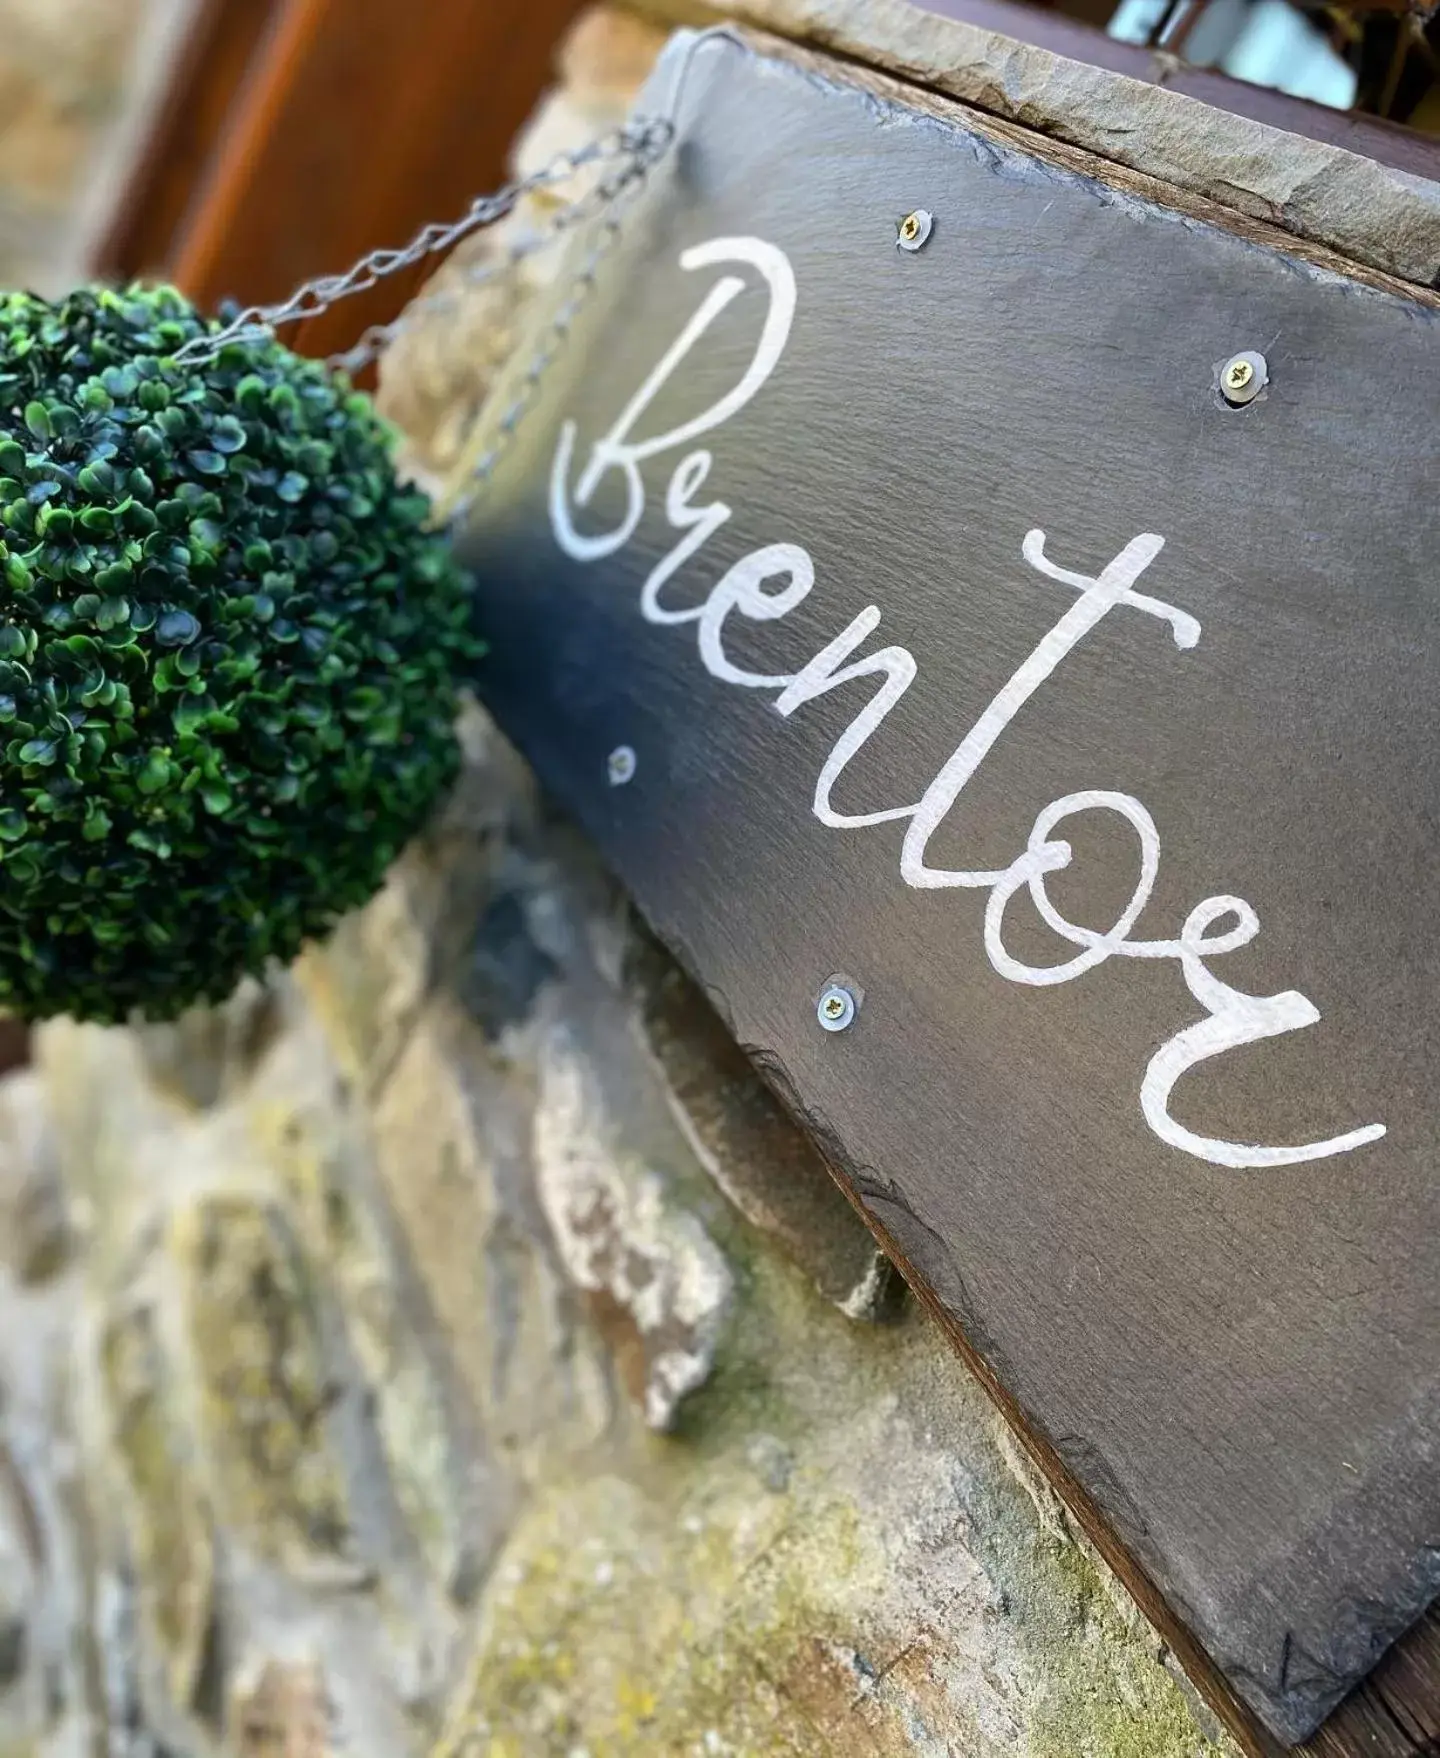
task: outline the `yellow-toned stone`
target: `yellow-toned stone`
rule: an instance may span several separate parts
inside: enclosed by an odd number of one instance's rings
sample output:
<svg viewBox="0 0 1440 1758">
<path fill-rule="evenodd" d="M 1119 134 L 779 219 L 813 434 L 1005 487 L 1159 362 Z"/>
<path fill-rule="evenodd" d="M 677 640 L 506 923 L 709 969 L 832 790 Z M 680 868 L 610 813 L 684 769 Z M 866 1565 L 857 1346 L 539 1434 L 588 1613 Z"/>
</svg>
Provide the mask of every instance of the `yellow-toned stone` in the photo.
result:
<svg viewBox="0 0 1440 1758">
<path fill-rule="evenodd" d="M 434 1312 L 462 1376 L 499 1449 L 525 1475 L 541 1467 L 543 1456 L 592 1446 L 613 1418 L 613 1392 L 603 1347 L 585 1324 L 563 1269 L 552 1253 L 531 1184 L 528 1144 L 532 1096 L 454 1003 L 441 997 L 420 1017 L 376 1106 L 374 1121 L 378 1173 L 412 1259 L 424 1264 Z"/>
<path fill-rule="evenodd" d="M 343 1479 L 333 1457 L 326 1426 L 331 1397 L 319 1334 L 313 1275 L 278 1206 L 240 1193 L 214 1193 L 179 1208 L 170 1221 L 170 1250 L 183 1278 L 183 1310 L 199 1383 L 201 1424 L 221 1515 L 261 1551 L 304 1574 L 317 1559 L 348 1560 L 350 1523 Z"/>
<path fill-rule="evenodd" d="M 66 277 L 80 271 L 79 236 L 98 157 L 123 130 L 145 82 L 134 51 L 144 25 L 173 25 L 188 0 L 0 0 L 0 285 L 33 287 L 48 294 L 63 292 Z"/>
<path fill-rule="evenodd" d="M 237 1758 L 331 1758 L 336 1750 L 331 1737 L 332 1707 L 323 1671 L 314 1661 L 286 1662 L 267 1660 L 252 1685 L 241 1685 L 234 1691 L 228 1721 Z"/>
<path fill-rule="evenodd" d="M 211 1512 L 195 1473 L 191 1439 L 182 1426 L 175 1360 L 167 1357 L 154 1304 L 141 1297 L 119 1307 L 104 1325 L 100 1343 L 100 1367 L 108 1403 L 109 1437 L 127 1493 L 125 1528 L 154 1640 L 163 1658 L 169 1694 L 176 1703 L 188 1707 L 193 1700 L 213 1611 L 215 1563 Z"/>
<path fill-rule="evenodd" d="M 416 1314 L 405 1302 L 394 1252 L 375 1204 L 373 1156 L 365 1119 L 348 1100 L 349 1084 L 334 1077 L 322 1035 L 313 1027 L 290 1046 L 289 1057 L 246 1102 L 245 1115 L 255 1143 L 289 1199 L 290 1212 L 311 1264 L 324 1264 L 328 1286 L 339 1307 L 400 1511 L 436 1582 L 449 1586 L 466 1573 L 469 1537 L 459 1485 L 472 1471 L 429 1353 L 417 1331 Z"/>
<path fill-rule="evenodd" d="M 527 197 L 507 219 L 458 248 L 408 312 L 405 327 L 381 364 L 381 407 L 405 434 L 408 467 L 434 485 L 450 477 L 459 463 L 485 397 L 497 373 L 516 348 L 536 295 L 556 274 L 561 245 L 530 253 L 529 241 L 563 205 L 591 189 L 602 168 L 590 167 L 564 182 Z M 562 153 L 579 149 L 626 120 L 633 98 L 663 46 L 667 31 L 616 8 L 598 6 L 581 16 L 560 53 L 562 82 L 542 103 L 515 145 L 511 166 L 517 176 L 532 175 Z"/>
</svg>

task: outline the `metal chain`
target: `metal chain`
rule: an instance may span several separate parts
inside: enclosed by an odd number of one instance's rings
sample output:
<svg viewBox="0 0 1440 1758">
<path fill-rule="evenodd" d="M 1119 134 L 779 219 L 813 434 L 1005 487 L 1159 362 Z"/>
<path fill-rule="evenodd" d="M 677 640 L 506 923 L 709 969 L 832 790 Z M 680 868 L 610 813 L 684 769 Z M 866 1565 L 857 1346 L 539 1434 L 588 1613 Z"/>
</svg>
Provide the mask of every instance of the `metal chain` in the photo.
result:
<svg viewBox="0 0 1440 1758">
<path fill-rule="evenodd" d="M 536 342 L 525 372 L 508 407 L 496 423 L 492 443 L 478 456 L 464 491 L 447 508 L 447 518 L 452 530 L 460 525 L 484 489 L 539 388 L 540 381 L 564 345 L 575 319 L 595 289 L 599 265 L 620 237 L 623 209 L 619 196 L 611 198 L 592 245 L 571 278 L 567 295 Z M 626 200 L 632 200 L 642 186 L 650 165 L 642 165 L 623 191 Z"/>
<path fill-rule="evenodd" d="M 415 298 L 395 321 L 369 327 L 352 347 L 329 358 L 330 367 L 353 375 L 366 366 L 418 319 L 458 309 L 473 290 L 510 272 L 518 263 L 563 238 L 565 234 L 595 219 L 646 176 L 673 138 L 674 124 L 656 117 L 632 124 L 629 132 L 635 137 L 631 149 L 612 175 L 600 178 L 588 192 L 560 208 L 544 225 L 522 236 L 500 257 L 465 265 L 444 286 Z"/>
<path fill-rule="evenodd" d="M 447 509 L 451 529 L 461 523 L 488 481 L 596 283 L 599 265 L 620 237 L 622 212 L 675 139 L 681 102 L 695 56 L 705 44 L 719 40 L 750 54 L 749 45 L 729 26 L 695 32 L 677 66 L 664 116 L 640 117 L 580 148 L 562 152 L 534 173 L 475 200 L 459 221 L 424 227 L 404 249 L 373 251 L 342 275 L 317 278 L 302 285 L 282 304 L 247 308 L 222 327 L 183 345 L 175 359 L 198 365 L 210 364 L 231 344 L 270 339 L 277 329 L 322 314 L 340 301 L 371 288 L 390 275 L 452 248 L 467 236 L 511 214 L 525 197 L 565 182 L 587 166 L 616 159 L 618 168 L 559 209 L 543 226 L 516 241 L 502 257 L 466 266 L 456 281 L 414 301 L 395 322 L 370 327 L 353 347 L 329 360 L 332 368 L 352 373 L 367 365 L 418 316 L 456 308 L 466 293 L 508 271 L 517 262 L 589 222 L 598 221 L 593 244 L 571 277 L 569 290 L 541 334 L 511 402 L 494 428 L 494 439 L 477 460 L 464 491 Z"/>
<path fill-rule="evenodd" d="M 562 152 L 537 171 L 474 200 L 464 216 L 452 223 L 427 225 L 403 248 L 372 251 L 343 274 L 316 278 L 303 284 L 282 304 L 248 307 L 219 329 L 188 341 L 175 355 L 177 361 L 200 365 L 213 363 L 228 345 L 268 339 L 280 328 L 323 314 L 338 302 L 376 286 L 383 279 L 453 247 L 470 234 L 507 216 L 527 196 L 565 182 L 586 166 L 612 158 L 620 161 L 620 171 L 562 208 L 546 227 L 518 242 L 500 263 L 479 263 L 465 273 L 462 289 L 486 282 L 525 255 L 538 250 L 634 191 L 673 142 L 681 102 L 695 56 L 703 46 L 718 39 L 749 53 L 748 45 L 731 27 L 722 25 L 695 32 L 679 61 L 664 115 L 637 118 L 580 148 Z M 333 358 L 330 365 L 354 371 L 367 364 L 418 312 L 447 308 L 457 300 L 460 289 L 444 289 L 417 302 L 396 323 L 372 327 L 353 348 Z M 593 259 L 581 272 L 593 273 Z M 607 227 L 605 249 L 613 238 Z"/>
<path fill-rule="evenodd" d="M 542 379 L 565 344 L 574 321 L 596 287 L 598 267 L 620 237 L 624 205 L 636 198 L 651 169 L 675 135 L 683 96 L 696 55 L 707 43 L 721 41 L 748 54 L 752 53 L 742 37 L 730 27 L 721 24 L 694 34 L 676 70 L 663 121 L 667 134 L 658 152 L 636 159 L 627 172 L 619 176 L 596 207 L 603 216 L 590 249 L 572 275 L 567 295 L 539 336 L 510 404 L 494 425 L 494 437 L 477 458 L 464 489 L 444 509 L 446 525 L 456 534 L 488 483 L 539 388 Z M 590 216 L 576 212 L 585 202 L 575 203 L 553 230 Z M 477 265 L 472 281 L 484 281 L 506 265 Z M 514 254 L 523 254 L 523 244 Z"/>
<path fill-rule="evenodd" d="M 614 158 L 622 161 L 620 173 L 562 209 L 546 229 L 517 249 L 517 255 L 539 248 L 595 212 L 608 199 L 643 176 L 674 139 L 674 123 L 667 118 L 639 118 L 581 147 L 562 152 L 530 176 L 512 181 L 494 193 L 476 198 L 462 217 L 451 224 L 428 224 L 403 248 L 372 251 L 343 274 L 317 278 L 303 284 L 282 304 L 247 308 L 219 330 L 192 339 L 176 352 L 176 361 L 198 365 L 210 364 L 229 345 L 267 339 L 278 329 L 320 315 L 340 301 L 376 286 L 383 279 L 451 248 L 472 233 L 510 214 L 524 197 L 565 182 L 588 165 Z M 399 326 L 382 326 L 367 334 L 369 348 L 364 352 L 360 343 L 336 363 L 364 365 Z"/>
</svg>

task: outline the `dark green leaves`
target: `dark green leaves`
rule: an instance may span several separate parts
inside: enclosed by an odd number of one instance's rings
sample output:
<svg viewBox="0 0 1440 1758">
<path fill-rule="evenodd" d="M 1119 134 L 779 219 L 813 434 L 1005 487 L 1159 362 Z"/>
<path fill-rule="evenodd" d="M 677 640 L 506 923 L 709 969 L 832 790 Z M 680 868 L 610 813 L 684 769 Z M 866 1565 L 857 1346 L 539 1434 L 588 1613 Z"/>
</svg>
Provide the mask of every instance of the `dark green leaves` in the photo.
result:
<svg viewBox="0 0 1440 1758">
<path fill-rule="evenodd" d="M 199 623 L 193 614 L 183 609 L 172 609 L 161 614 L 155 626 L 154 635 L 158 645 L 164 647 L 178 647 L 186 645 L 198 638 L 201 632 Z"/>
<path fill-rule="evenodd" d="M 212 449 L 223 456 L 228 456 L 239 452 L 245 447 L 247 438 L 245 429 L 241 422 L 231 417 L 221 417 L 210 429 L 208 435 Z"/>
<path fill-rule="evenodd" d="M 425 501 L 394 481 L 386 433 L 365 398 L 271 342 L 229 347 L 203 371 L 170 357 L 204 325 L 172 289 L 83 290 L 54 306 L 25 294 L 0 294 L 0 921 L 0 1005 L 34 1018 L 61 1011 L 99 1020 L 172 1015 L 196 1000 L 224 998 L 240 975 L 284 959 L 369 895 L 455 770 L 450 724 L 458 678 L 477 648 L 467 632 L 466 589 L 443 543 L 424 531 Z"/>
</svg>

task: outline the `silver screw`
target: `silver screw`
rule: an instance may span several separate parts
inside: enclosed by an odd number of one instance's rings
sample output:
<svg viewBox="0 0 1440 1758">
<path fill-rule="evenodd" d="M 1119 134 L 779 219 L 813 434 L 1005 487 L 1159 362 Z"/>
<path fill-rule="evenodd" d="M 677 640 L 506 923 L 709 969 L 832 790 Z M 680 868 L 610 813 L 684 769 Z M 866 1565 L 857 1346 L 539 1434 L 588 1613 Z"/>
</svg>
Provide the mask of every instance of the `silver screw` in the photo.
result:
<svg viewBox="0 0 1440 1758">
<path fill-rule="evenodd" d="M 897 247 L 911 253 L 921 250 L 933 230 L 933 217 L 927 210 L 916 209 L 905 216 L 899 223 L 897 230 Z"/>
<path fill-rule="evenodd" d="M 1268 367 L 1264 355 L 1255 351 L 1244 351 L 1233 356 L 1221 365 L 1218 372 L 1219 390 L 1225 402 L 1236 407 L 1244 406 L 1255 399 L 1268 383 Z"/>
<path fill-rule="evenodd" d="M 633 748 L 627 745 L 622 745 L 615 748 L 610 754 L 607 760 L 607 772 L 610 785 L 616 787 L 624 785 L 634 778 L 637 767 L 637 759 Z"/>
<path fill-rule="evenodd" d="M 856 1009 L 855 996 L 847 989 L 833 982 L 822 991 L 817 1004 L 817 1018 L 822 1029 L 833 1033 L 845 1030 L 854 1020 Z"/>
</svg>

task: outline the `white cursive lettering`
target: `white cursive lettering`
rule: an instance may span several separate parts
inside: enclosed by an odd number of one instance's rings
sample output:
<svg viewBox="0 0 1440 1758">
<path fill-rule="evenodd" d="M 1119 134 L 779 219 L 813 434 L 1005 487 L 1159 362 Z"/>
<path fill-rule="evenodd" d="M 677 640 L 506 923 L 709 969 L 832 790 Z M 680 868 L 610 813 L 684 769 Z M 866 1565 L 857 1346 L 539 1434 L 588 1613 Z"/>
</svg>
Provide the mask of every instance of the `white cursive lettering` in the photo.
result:
<svg viewBox="0 0 1440 1758">
<path fill-rule="evenodd" d="M 1096 576 L 1061 568 L 1047 556 L 1044 531 L 1028 531 L 1020 554 L 1044 578 L 1079 594 L 992 700 L 915 803 L 850 814 L 835 809 L 831 795 L 841 776 L 914 681 L 918 665 L 908 649 L 894 644 L 854 658 L 879 625 L 882 612 L 870 605 L 797 672 L 770 674 L 744 669 L 728 656 L 722 638 L 728 616 L 768 623 L 788 615 L 812 592 L 816 573 L 807 549 L 781 541 L 755 549 L 728 568 L 700 604 L 678 610 L 661 605 L 662 590 L 733 515 L 724 501 L 693 505 L 712 468 L 712 453 L 701 448 L 680 459 L 664 497 L 667 520 L 681 539 L 649 572 L 640 591 L 640 613 L 653 624 L 696 623 L 698 655 L 709 675 L 725 683 L 778 692 L 775 707 L 785 718 L 834 689 L 874 676 L 883 680 L 826 756 L 814 789 L 813 813 L 830 828 L 853 829 L 906 820 L 899 875 L 910 887 L 987 889 L 983 944 L 992 967 L 1010 982 L 1041 987 L 1070 982 L 1113 957 L 1175 960 L 1205 1017 L 1175 1033 L 1149 1060 L 1140 1090 L 1140 1111 L 1157 1137 L 1186 1153 L 1228 1168 L 1270 1167 L 1320 1159 L 1362 1147 L 1386 1134 L 1379 1123 L 1297 1146 L 1260 1146 L 1201 1135 L 1176 1122 L 1168 1109 L 1175 1085 L 1187 1071 L 1234 1048 L 1304 1029 L 1321 1019 L 1317 1007 L 1296 990 L 1262 998 L 1240 992 L 1213 975 L 1208 962 L 1251 942 L 1260 929 L 1255 911 L 1244 899 L 1213 895 L 1194 906 L 1174 940 L 1131 939 L 1158 879 L 1161 837 L 1149 811 L 1133 796 L 1101 789 L 1076 792 L 1048 803 L 1036 817 L 1023 851 L 1003 869 L 948 869 L 928 864 L 929 843 L 1005 730 L 1061 663 L 1115 609 L 1128 608 L 1167 624 L 1175 648 L 1193 649 L 1202 631 L 1193 615 L 1134 588 L 1165 546 L 1158 534 L 1138 535 Z M 777 366 L 788 339 L 796 305 L 795 279 L 783 251 L 755 237 L 720 238 L 681 253 L 683 270 L 738 263 L 758 271 L 768 298 L 759 339 L 741 379 L 700 414 L 661 434 L 633 440 L 632 431 L 714 321 L 747 289 L 744 278 L 723 275 L 590 455 L 569 495 L 577 434 L 573 420 L 562 425 L 548 489 L 551 527 L 562 551 L 585 564 L 614 555 L 630 541 L 646 508 L 642 463 L 687 444 L 728 420 L 750 402 Z M 1125 821 L 1135 836 L 1139 864 L 1129 900 L 1107 929 L 1070 922 L 1049 897 L 1046 877 L 1071 865 L 1073 850 L 1055 828 L 1082 812 L 1107 812 Z M 1022 890 L 1056 936 L 1078 950 L 1053 965 L 1033 965 L 1011 954 L 1004 940 L 1005 912 Z M 614 470 L 624 479 L 625 513 L 612 531 L 586 535 L 577 526 L 573 508 L 587 508 L 602 480 Z"/>
</svg>

